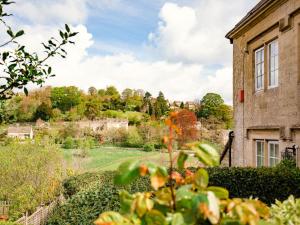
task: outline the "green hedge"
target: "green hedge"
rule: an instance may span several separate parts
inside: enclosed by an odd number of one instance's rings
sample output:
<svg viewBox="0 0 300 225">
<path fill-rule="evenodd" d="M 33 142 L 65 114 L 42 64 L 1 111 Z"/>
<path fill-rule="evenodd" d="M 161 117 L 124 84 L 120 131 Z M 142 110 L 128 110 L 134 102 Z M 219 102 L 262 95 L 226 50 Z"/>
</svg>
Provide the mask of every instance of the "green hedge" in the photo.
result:
<svg viewBox="0 0 300 225">
<path fill-rule="evenodd" d="M 64 193 L 68 193 L 68 196 L 74 195 L 66 201 L 66 203 L 55 209 L 53 215 L 48 219 L 47 225 L 65 225 L 69 224 L 76 225 L 91 225 L 103 211 L 118 211 L 120 206 L 119 199 L 119 189 L 125 189 L 131 193 L 149 191 L 150 185 L 148 178 L 141 178 L 139 179 L 131 185 L 126 187 L 119 187 L 114 185 L 112 181 L 114 174 L 113 172 L 108 172 L 102 175 L 98 173 L 84 175 L 80 175 L 79 178 L 71 178 L 63 184 L 66 189 Z M 85 187 L 89 180 L 92 180 L 93 174 L 95 179 L 99 179 L 99 182 L 92 182 L 86 190 L 80 191 L 81 189 Z M 78 190 L 80 192 L 75 194 Z M 83 180 L 85 176 L 86 180 Z"/>
<path fill-rule="evenodd" d="M 105 179 L 103 178 L 105 178 L 103 173 L 99 173 L 93 172 L 95 173 L 88 172 L 86 173 L 75 176 L 70 177 L 63 181 L 63 193 L 65 198 L 69 198 L 74 195 L 83 190 L 87 189 L 87 188 L 92 186 L 96 184 L 94 183 L 99 183 Z M 107 172 L 107 177 L 110 178 L 113 176 L 112 172 Z"/>
<path fill-rule="evenodd" d="M 298 198 L 300 197 L 300 170 L 297 168 L 275 167 L 277 168 L 211 168 L 207 171 L 209 171 L 210 179 L 210 185 L 216 186 L 220 186 L 224 187 L 229 190 L 230 196 L 231 197 L 247 198 L 251 197 L 258 198 L 264 202 L 268 204 L 274 203 L 276 199 L 282 201 L 286 199 L 291 195 L 293 195 Z"/>
</svg>

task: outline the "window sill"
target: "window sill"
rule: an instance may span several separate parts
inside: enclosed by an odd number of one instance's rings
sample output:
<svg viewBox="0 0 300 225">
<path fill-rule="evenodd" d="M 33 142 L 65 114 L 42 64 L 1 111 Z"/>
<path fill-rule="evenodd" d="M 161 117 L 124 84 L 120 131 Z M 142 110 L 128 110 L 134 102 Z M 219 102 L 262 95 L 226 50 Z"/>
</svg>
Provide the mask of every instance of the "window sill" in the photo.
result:
<svg viewBox="0 0 300 225">
<path fill-rule="evenodd" d="M 277 86 L 268 86 L 268 90 L 274 89 L 278 88 L 278 84 Z"/>
</svg>

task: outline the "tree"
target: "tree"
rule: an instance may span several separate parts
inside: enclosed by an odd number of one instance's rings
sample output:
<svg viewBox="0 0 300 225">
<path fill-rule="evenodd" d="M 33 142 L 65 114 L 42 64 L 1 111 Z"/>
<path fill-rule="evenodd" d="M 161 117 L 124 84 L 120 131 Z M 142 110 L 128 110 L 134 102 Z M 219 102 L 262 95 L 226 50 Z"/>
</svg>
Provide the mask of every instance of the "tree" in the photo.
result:
<svg viewBox="0 0 300 225">
<path fill-rule="evenodd" d="M 43 56 L 39 55 L 35 52 L 31 53 L 26 50 L 26 46 L 22 45 L 18 42 L 18 38 L 26 33 L 22 30 L 14 32 L 10 26 L 8 26 L 4 19 L 9 16 L 11 16 L 4 11 L 4 7 L 15 2 L 8 0 L 0 0 L 0 23 L 4 26 L 7 31 L 8 38 L 4 43 L 0 44 L 0 48 L 7 47 L 13 48 L 15 49 L 0 51 L 0 64 L 3 68 L 3 69 L 0 75 L 0 99 L 7 99 L 12 97 L 14 93 L 14 89 L 23 89 L 26 96 L 28 93 L 26 86 L 31 83 L 42 85 L 48 77 L 53 77 L 52 68 L 45 63 L 50 58 L 58 55 L 65 58 L 67 53 L 63 48 L 66 45 L 70 43 L 74 44 L 72 37 L 76 36 L 77 32 L 72 32 L 69 26 L 65 24 L 65 29 L 59 31 L 60 37 L 60 41 L 55 38 L 51 38 L 48 42 L 42 43 L 46 54 Z"/>
<path fill-rule="evenodd" d="M 201 108 L 198 114 L 199 114 L 199 117 L 207 118 L 210 116 L 216 116 L 218 108 L 223 104 L 224 104 L 224 101 L 220 95 L 215 93 L 208 93 L 202 98 L 201 103 Z"/>
<path fill-rule="evenodd" d="M 213 120 L 212 118 L 214 118 L 225 125 L 226 130 L 227 129 L 231 129 L 233 126 L 233 111 L 232 107 L 225 104 L 224 105 L 224 101 L 220 95 L 213 93 L 209 93 L 205 95 L 201 101 L 201 105 L 200 109 L 197 113 L 198 117 Z"/>
<path fill-rule="evenodd" d="M 115 110 L 119 108 L 121 104 L 121 98 L 120 94 L 116 88 L 117 87 L 112 86 L 108 86 L 105 92 L 105 105 L 107 109 Z"/>
<path fill-rule="evenodd" d="M 180 130 L 180 134 L 178 137 L 179 148 L 180 147 L 189 142 L 192 142 L 197 140 L 197 127 L 196 129 L 197 118 L 194 112 L 184 109 L 180 111 L 179 111 L 174 118 L 174 123 Z"/>
<path fill-rule="evenodd" d="M 181 102 L 180 107 L 182 109 L 186 108 L 185 107 L 184 102 Z"/>
<path fill-rule="evenodd" d="M 71 86 L 69 87 L 56 87 L 52 89 L 51 94 L 51 99 L 53 108 L 57 108 L 64 112 L 68 111 L 78 105 L 81 101 L 81 92 L 77 87 Z"/>
<path fill-rule="evenodd" d="M 160 91 L 155 103 L 154 110 L 155 110 L 155 114 L 156 118 L 160 118 L 162 116 L 167 115 L 165 114 L 169 111 L 169 107 L 163 93 Z"/>
<path fill-rule="evenodd" d="M 49 121 L 52 116 L 52 109 L 51 105 L 47 104 L 43 102 L 40 106 L 39 105 L 35 113 L 35 120 L 40 119 L 44 120 L 45 121 Z"/>
<path fill-rule="evenodd" d="M 97 89 L 94 87 L 90 87 L 88 90 L 89 95 L 93 95 L 91 96 L 97 95 Z"/>
<path fill-rule="evenodd" d="M 147 108 L 146 109 L 146 113 L 149 115 L 152 115 L 153 113 L 153 108 L 151 100 L 152 96 L 151 93 L 147 92 L 146 92 L 143 99 L 143 107 Z"/>
<path fill-rule="evenodd" d="M 122 100 L 124 104 L 125 110 L 128 111 L 139 111 L 143 103 L 143 96 L 141 90 L 134 90 L 127 88 L 122 93 Z"/>
<path fill-rule="evenodd" d="M 92 120 L 96 119 L 99 114 L 102 107 L 100 99 L 92 96 L 87 100 L 85 107 L 85 115 L 88 119 Z"/>
</svg>

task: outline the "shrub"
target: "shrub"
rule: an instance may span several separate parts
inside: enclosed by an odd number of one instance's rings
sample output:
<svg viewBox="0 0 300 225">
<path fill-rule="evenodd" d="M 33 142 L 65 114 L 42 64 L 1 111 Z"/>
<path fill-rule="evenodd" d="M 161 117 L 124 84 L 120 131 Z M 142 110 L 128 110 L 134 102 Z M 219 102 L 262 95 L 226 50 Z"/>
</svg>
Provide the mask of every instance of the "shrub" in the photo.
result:
<svg viewBox="0 0 300 225">
<path fill-rule="evenodd" d="M 62 147 L 66 149 L 75 149 L 76 147 L 74 139 L 71 137 L 67 137 L 64 141 Z"/>
<path fill-rule="evenodd" d="M 70 177 L 64 180 L 62 186 L 63 184 L 63 193 L 65 198 L 69 198 L 74 195 L 78 193 L 78 192 L 86 189 L 94 184 L 98 182 L 99 183 L 103 178 L 103 173 L 98 173 L 94 172 L 94 173 L 89 172 L 87 173 L 86 173 Z"/>
<path fill-rule="evenodd" d="M 131 127 L 128 131 L 127 137 L 126 138 L 125 147 L 132 147 L 139 148 L 143 146 L 143 140 L 142 138 L 135 127 Z"/>
<path fill-rule="evenodd" d="M 221 186 L 227 189 L 230 193 L 230 197 L 234 198 L 235 197 L 246 198 L 251 197 L 258 198 L 262 201 L 268 204 L 274 203 L 276 199 L 282 201 L 286 199 L 291 195 L 298 197 L 300 197 L 300 170 L 297 168 L 289 168 L 283 169 L 281 166 L 276 168 L 212 168 L 208 169 L 210 177 L 210 184 L 214 186 Z"/>
<path fill-rule="evenodd" d="M 148 152 L 150 152 L 155 151 L 155 147 L 153 143 L 148 143 L 143 146 L 143 151 Z"/>
<path fill-rule="evenodd" d="M 68 184 L 68 194 L 73 193 L 82 188 L 89 186 L 87 189 L 79 192 L 66 201 L 66 203 L 56 208 L 48 220 L 47 225 L 60 225 L 73 224 L 88 225 L 93 224 L 93 222 L 103 211 L 118 210 L 120 209 L 119 190 L 124 189 L 132 193 L 136 192 L 149 191 L 149 182 L 147 178 L 143 178 L 139 179 L 131 185 L 125 187 L 115 186 L 113 183 L 114 172 L 106 172 L 105 174 L 101 175 L 95 173 L 93 174 L 86 174 L 71 178 L 71 180 L 67 181 L 64 185 Z M 87 182 L 94 179 L 98 179 L 98 182 L 94 182 L 90 187 Z"/>
</svg>

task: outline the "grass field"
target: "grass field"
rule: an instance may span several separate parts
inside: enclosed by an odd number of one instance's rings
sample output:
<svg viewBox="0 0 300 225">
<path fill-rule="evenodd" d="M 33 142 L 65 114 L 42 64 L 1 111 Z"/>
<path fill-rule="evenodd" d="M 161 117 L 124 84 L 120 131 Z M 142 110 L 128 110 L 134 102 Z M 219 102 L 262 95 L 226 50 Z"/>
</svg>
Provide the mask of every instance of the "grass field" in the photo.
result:
<svg viewBox="0 0 300 225">
<path fill-rule="evenodd" d="M 103 147 L 99 148 L 90 150 L 89 156 L 85 158 L 81 158 L 73 155 L 74 150 L 64 150 L 64 157 L 68 168 L 71 168 L 75 170 L 83 172 L 88 171 L 105 171 L 116 170 L 120 164 L 126 161 L 131 160 L 138 160 L 142 162 L 152 162 L 161 165 L 168 165 L 169 157 L 167 153 L 163 153 L 159 151 L 151 152 L 145 152 L 138 149 L 133 149 L 114 147 Z M 176 152 L 173 157 L 176 158 Z M 194 163 L 193 161 L 189 161 L 190 163 Z"/>
</svg>

